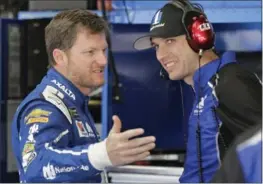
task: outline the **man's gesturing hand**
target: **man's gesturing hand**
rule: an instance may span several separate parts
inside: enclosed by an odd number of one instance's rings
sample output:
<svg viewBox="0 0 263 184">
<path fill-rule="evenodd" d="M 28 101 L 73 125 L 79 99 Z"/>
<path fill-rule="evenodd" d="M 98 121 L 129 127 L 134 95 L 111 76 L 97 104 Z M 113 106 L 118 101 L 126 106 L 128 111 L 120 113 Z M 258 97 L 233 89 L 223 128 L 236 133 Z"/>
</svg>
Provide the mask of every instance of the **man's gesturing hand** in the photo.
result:
<svg viewBox="0 0 263 184">
<path fill-rule="evenodd" d="M 110 132 L 106 142 L 106 146 L 109 158 L 113 166 L 118 166 L 131 163 L 146 158 L 150 153 L 149 151 L 153 149 L 155 146 L 155 137 L 151 136 L 139 138 L 135 138 L 131 140 L 130 139 L 137 136 L 144 134 L 144 130 L 140 128 L 128 130 L 124 132 L 121 132 L 121 121 L 118 116 L 113 116 L 114 125 L 113 126 Z"/>
</svg>

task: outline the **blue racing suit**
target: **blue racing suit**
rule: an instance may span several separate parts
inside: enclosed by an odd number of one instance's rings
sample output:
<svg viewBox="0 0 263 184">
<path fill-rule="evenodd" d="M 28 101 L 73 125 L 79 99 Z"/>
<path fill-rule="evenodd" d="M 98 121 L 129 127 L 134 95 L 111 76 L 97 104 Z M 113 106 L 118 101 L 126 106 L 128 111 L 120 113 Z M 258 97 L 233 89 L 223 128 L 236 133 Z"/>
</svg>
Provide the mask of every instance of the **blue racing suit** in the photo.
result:
<svg viewBox="0 0 263 184">
<path fill-rule="evenodd" d="M 85 182 L 101 182 L 101 170 L 94 167 L 90 161 L 88 154 L 90 145 L 98 142 L 100 138 L 94 126 L 94 122 L 88 109 L 88 104 L 89 98 L 84 96 L 73 84 L 53 68 L 51 68 L 41 82 L 23 101 L 18 108 L 15 114 L 12 125 L 12 144 L 18 167 L 20 178 L 20 182 Z"/>
<path fill-rule="evenodd" d="M 215 75 L 220 68 L 230 63 L 235 62 L 235 54 L 232 52 L 226 52 L 218 59 L 208 63 L 196 71 L 193 78 L 194 82 L 195 100 L 193 105 L 193 109 L 189 117 L 188 128 L 188 137 L 187 144 L 186 157 L 184 166 L 184 170 L 179 180 L 181 182 L 194 183 L 205 182 L 209 182 L 212 178 L 214 174 L 218 169 L 220 165 L 220 154 L 219 150 L 218 141 L 219 129 L 222 123 L 217 116 L 214 108 L 218 105 L 218 101 L 216 97 L 213 93 L 213 86 L 210 82 L 211 77 Z M 198 123 L 200 128 L 199 130 Z"/>
<path fill-rule="evenodd" d="M 262 125 L 261 123 L 249 129 L 238 136 L 228 150 L 220 168 L 215 175 L 211 181 L 211 183 L 262 183 Z"/>
<path fill-rule="evenodd" d="M 262 129 L 259 129 L 253 136 L 242 143 L 238 145 L 236 150 L 238 159 L 239 160 L 242 171 L 244 181 L 242 182 L 251 183 L 262 183 Z"/>
</svg>

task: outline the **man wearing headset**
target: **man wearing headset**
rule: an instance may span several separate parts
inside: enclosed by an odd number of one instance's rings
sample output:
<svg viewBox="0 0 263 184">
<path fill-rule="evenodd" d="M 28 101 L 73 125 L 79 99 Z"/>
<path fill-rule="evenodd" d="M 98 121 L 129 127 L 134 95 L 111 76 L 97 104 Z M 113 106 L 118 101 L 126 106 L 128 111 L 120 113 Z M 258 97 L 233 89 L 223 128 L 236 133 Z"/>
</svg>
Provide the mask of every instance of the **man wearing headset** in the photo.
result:
<svg viewBox="0 0 263 184">
<path fill-rule="evenodd" d="M 156 57 L 169 76 L 170 80 L 184 80 L 187 84 L 191 85 L 195 93 L 195 99 L 192 111 L 189 118 L 188 127 L 187 151 L 183 174 L 180 178 L 180 182 L 209 182 L 219 167 L 222 158 L 228 146 L 236 135 L 242 132 L 247 128 L 255 124 L 261 120 L 262 109 L 261 105 L 262 97 L 261 84 L 255 75 L 244 70 L 237 64 L 234 52 L 225 52 L 220 58 L 213 50 L 215 37 L 212 26 L 202 10 L 199 6 L 195 6 L 187 1 L 181 0 L 168 3 L 158 10 L 152 20 L 149 34 L 137 39 L 134 44 L 134 49 L 141 50 L 152 48 L 156 48 Z"/>
</svg>

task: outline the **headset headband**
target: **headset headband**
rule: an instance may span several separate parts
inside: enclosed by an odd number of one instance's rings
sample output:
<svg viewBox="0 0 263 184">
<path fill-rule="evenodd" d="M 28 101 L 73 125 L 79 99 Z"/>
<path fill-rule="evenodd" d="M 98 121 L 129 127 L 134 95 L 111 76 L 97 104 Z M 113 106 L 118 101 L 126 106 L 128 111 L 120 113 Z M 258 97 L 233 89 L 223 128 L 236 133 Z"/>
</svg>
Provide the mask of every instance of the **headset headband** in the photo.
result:
<svg viewBox="0 0 263 184">
<path fill-rule="evenodd" d="M 189 1 L 179 0 L 174 0 L 168 3 L 171 4 L 176 7 L 181 9 L 183 11 L 182 22 L 188 38 L 189 40 L 190 36 L 190 35 L 186 26 L 187 26 L 185 22 L 186 14 L 187 16 L 189 12 L 195 12 L 195 13 L 200 15 L 200 14 L 205 16 L 203 12 L 201 11 L 196 7 L 192 5 Z"/>
<path fill-rule="evenodd" d="M 187 1 L 181 0 L 174 0 L 168 3 L 173 5 L 174 5 L 174 6 L 179 8 L 182 9 L 182 10 L 184 13 L 185 14 L 190 11 L 199 12 L 197 13 L 204 14 L 201 10 L 194 6 L 196 4 L 193 4 L 186 0 Z"/>
</svg>

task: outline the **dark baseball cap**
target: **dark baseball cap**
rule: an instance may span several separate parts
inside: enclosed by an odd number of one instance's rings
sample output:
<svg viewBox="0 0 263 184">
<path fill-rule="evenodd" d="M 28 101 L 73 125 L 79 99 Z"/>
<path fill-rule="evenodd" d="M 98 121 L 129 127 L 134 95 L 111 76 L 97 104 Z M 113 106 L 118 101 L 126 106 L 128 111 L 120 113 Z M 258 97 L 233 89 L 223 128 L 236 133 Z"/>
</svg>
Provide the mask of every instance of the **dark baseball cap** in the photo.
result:
<svg viewBox="0 0 263 184">
<path fill-rule="evenodd" d="M 186 34 L 184 27 L 182 22 L 183 10 L 169 3 L 168 3 L 156 12 L 152 20 L 150 28 L 150 32 L 146 35 L 137 39 L 134 43 L 133 47 L 137 50 L 141 50 L 148 49 L 152 47 L 151 40 L 152 37 L 156 37 L 165 38 L 180 36 L 181 35 Z"/>
</svg>

